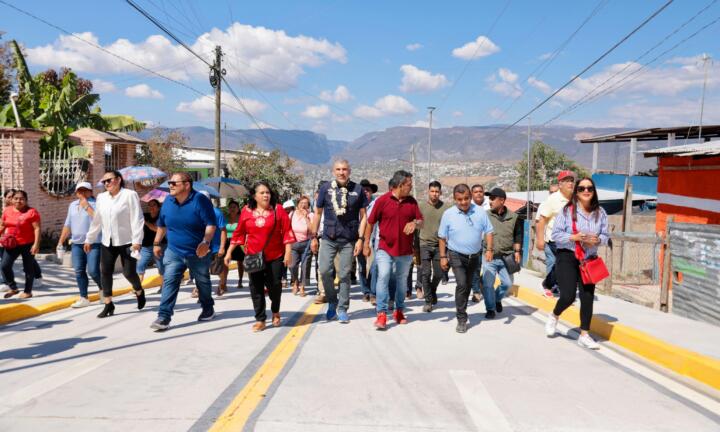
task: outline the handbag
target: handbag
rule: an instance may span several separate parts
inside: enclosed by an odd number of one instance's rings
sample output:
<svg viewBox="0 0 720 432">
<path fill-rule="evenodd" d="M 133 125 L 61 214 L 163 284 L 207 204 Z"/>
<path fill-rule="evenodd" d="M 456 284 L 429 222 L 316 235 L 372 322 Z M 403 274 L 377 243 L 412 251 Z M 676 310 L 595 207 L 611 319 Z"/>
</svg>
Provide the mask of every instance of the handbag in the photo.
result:
<svg viewBox="0 0 720 432">
<path fill-rule="evenodd" d="M 0 236 L 0 246 L 5 249 L 12 249 L 16 248 L 18 244 L 17 239 L 14 232 L 9 228 Z"/>
<path fill-rule="evenodd" d="M 219 275 L 223 273 L 226 268 L 223 257 L 216 255 L 211 264 L 209 270 L 211 275 Z"/>
<path fill-rule="evenodd" d="M 243 263 L 245 272 L 249 274 L 264 270 L 265 266 L 263 255 L 265 249 L 269 243 L 275 228 L 276 222 L 276 214 L 273 208 L 273 224 L 265 244 L 259 253 L 253 254 L 246 254 Z"/>
<path fill-rule="evenodd" d="M 579 242 L 576 241 L 575 250 L 575 255 L 579 262 L 579 269 L 583 284 L 588 285 L 595 285 L 609 276 L 609 272 L 602 258 L 595 256 L 587 258 L 585 256 L 584 250 Z M 575 219 L 573 219 L 572 224 L 573 234 L 577 234 L 578 232 Z"/>
<path fill-rule="evenodd" d="M 520 263 L 516 262 L 514 257 L 514 253 L 512 254 L 504 255 L 502 256 L 502 260 L 509 274 L 513 274 L 519 272 L 521 269 Z"/>
</svg>

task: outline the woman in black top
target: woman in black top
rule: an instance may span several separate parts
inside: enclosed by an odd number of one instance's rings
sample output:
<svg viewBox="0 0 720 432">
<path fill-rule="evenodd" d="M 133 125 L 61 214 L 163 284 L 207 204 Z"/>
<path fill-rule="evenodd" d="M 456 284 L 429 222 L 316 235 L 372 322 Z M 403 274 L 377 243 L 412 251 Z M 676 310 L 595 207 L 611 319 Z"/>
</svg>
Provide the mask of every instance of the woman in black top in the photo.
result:
<svg viewBox="0 0 720 432">
<path fill-rule="evenodd" d="M 137 265 L 137 273 L 142 281 L 144 277 L 145 270 L 149 265 L 153 260 L 161 277 L 164 275 L 164 266 L 161 259 L 156 257 L 153 252 L 153 244 L 157 228 L 156 222 L 159 216 L 161 205 L 158 200 L 154 199 L 148 202 L 148 213 L 144 213 L 144 236 L 141 246 L 141 255 Z M 167 243 L 167 239 L 163 239 L 161 244 L 164 250 Z M 162 286 L 162 280 L 159 285 Z"/>
</svg>

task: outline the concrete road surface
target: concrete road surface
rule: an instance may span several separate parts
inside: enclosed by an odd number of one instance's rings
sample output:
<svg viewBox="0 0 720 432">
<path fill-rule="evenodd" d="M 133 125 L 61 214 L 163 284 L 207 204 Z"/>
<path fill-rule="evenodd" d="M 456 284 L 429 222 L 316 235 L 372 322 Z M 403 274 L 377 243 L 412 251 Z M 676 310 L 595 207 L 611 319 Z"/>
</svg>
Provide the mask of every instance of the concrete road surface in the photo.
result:
<svg viewBox="0 0 720 432">
<path fill-rule="evenodd" d="M 274 431 L 708 431 L 720 431 L 720 403 L 624 356 L 605 344 L 598 353 L 578 348 L 573 331 L 549 340 L 544 335 L 541 313 L 514 300 L 506 300 L 504 312 L 493 320 L 484 320 L 483 304 L 471 304 L 471 326 L 467 334 L 455 334 L 453 283 L 440 287 L 438 310 L 423 314 L 419 300 L 409 301 L 408 326 L 390 325 L 386 333 L 373 330 L 374 313 L 354 287 L 350 324 L 328 323 L 319 317 L 295 335 L 292 325 L 309 305 L 312 297 L 300 298 L 284 292 L 282 311 L 287 326 L 253 335 L 250 328 L 254 320 L 248 291 L 233 289 L 216 303 L 217 319 L 202 323 L 195 321 L 201 310 L 186 287 L 180 295 L 171 329 L 164 333 L 150 331 L 160 297 L 150 294 L 146 310 L 137 312 L 133 297 L 118 298 L 115 317 L 97 320 L 98 307 L 61 311 L 0 328 L 0 431 L 163 431 L 208 430 L 225 416 L 248 388 L 257 390 L 263 374 L 268 386 L 242 423 L 245 430 Z"/>
</svg>

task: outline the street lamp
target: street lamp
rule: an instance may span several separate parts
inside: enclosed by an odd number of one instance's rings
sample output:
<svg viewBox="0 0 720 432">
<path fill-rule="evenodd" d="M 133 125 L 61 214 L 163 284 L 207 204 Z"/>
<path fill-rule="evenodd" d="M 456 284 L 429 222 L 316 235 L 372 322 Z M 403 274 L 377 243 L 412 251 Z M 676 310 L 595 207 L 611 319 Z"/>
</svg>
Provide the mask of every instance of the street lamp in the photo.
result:
<svg viewBox="0 0 720 432">
<path fill-rule="evenodd" d="M 433 111 L 437 108 L 432 106 L 427 107 L 429 114 L 428 140 L 428 185 L 431 180 L 432 182 L 431 163 L 432 157 L 431 153 L 432 149 L 432 129 Z"/>
<path fill-rule="evenodd" d="M 21 125 L 19 116 L 16 104 L 18 98 L 18 94 L 14 92 L 10 94 L 10 97 L 11 103 L 16 121 L 16 124 L 17 128 L 21 128 Z"/>
</svg>

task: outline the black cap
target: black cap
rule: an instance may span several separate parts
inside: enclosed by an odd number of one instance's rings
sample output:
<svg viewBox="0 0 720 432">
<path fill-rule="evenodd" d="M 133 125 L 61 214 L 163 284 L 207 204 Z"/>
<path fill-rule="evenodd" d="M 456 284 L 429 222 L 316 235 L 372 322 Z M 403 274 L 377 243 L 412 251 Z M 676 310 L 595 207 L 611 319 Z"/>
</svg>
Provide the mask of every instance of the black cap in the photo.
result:
<svg viewBox="0 0 720 432">
<path fill-rule="evenodd" d="M 366 188 L 366 187 L 370 188 L 373 194 L 377 192 L 378 190 L 378 186 L 375 184 L 370 183 L 369 180 L 365 179 L 362 179 L 360 183 L 361 187 Z"/>
<path fill-rule="evenodd" d="M 490 196 L 497 197 L 505 199 L 507 198 L 504 190 L 496 187 L 491 190 L 490 191 L 485 193 L 486 196 Z"/>
</svg>

